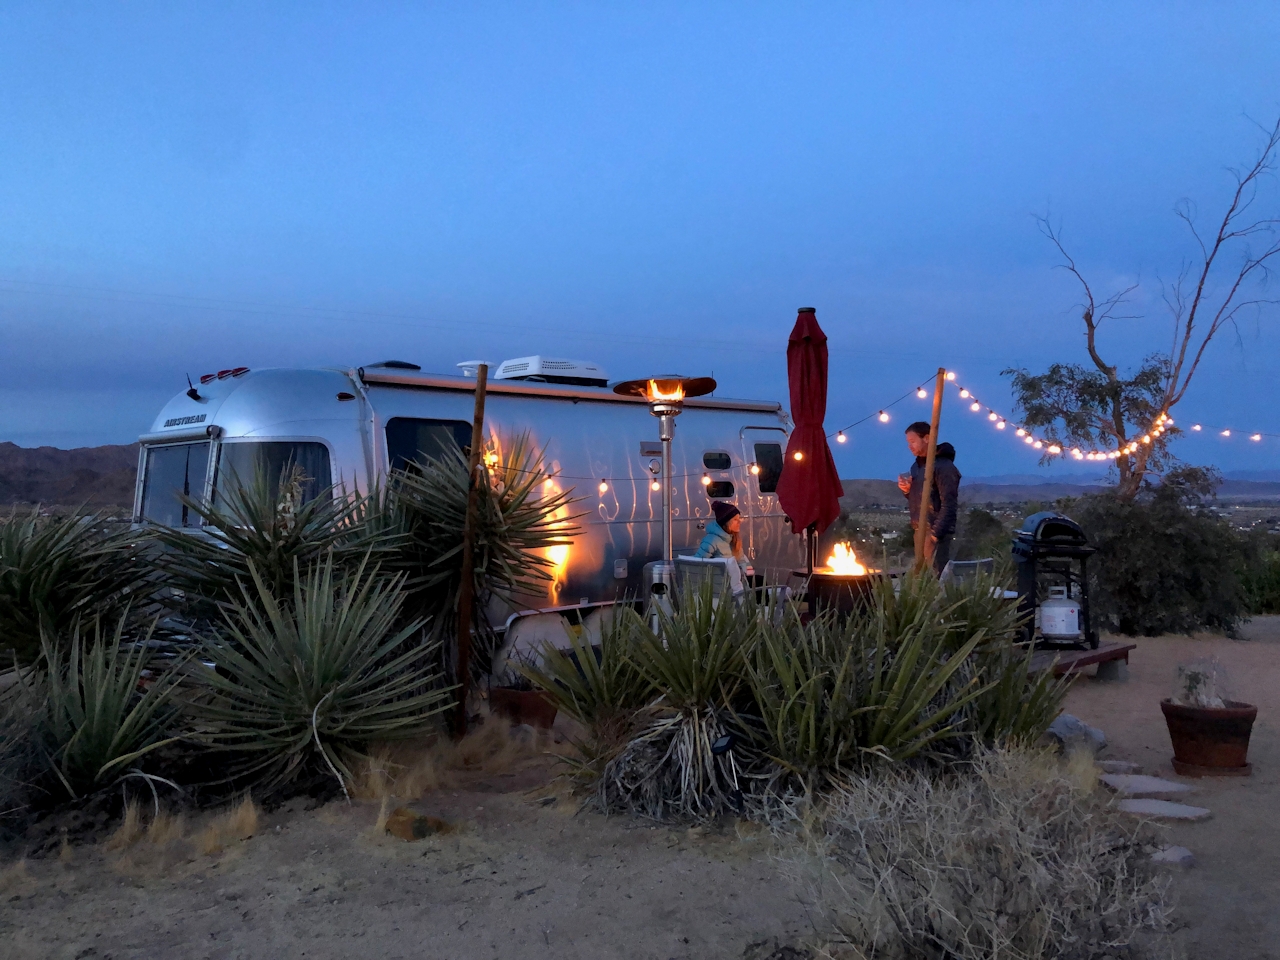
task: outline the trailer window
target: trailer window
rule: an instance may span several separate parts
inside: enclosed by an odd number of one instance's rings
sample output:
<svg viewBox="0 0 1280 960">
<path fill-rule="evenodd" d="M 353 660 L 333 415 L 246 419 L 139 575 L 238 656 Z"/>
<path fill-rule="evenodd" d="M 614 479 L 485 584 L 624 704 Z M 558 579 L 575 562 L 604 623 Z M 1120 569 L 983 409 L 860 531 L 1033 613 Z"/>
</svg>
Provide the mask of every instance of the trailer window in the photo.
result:
<svg viewBox="0 0 1280 960">
<path fill-rule="evenodd" d="M 441 459 L 449 450 L 460 451 L 469 447 L 471 442 L 472 425 L 463 421 L 442 420 L 396 417 L 387 421 L 386 432 L 388 454 L 391 470 L 403 470 L 408 463 L 430 459 Z"/>
<path fill-rule="evenodd" d="M 703 454 L 703 462 L 705 467 L 712 470 L 727 470 L 731 468 L 731 459 L 728 453 L 716 451 L 710 451 Z"/>
<path fill-rule="evenodd" d="M 727 499 L 734 497 L 734 486 L 732 482 L 726 481 L 713 482 L 705 486 L 708 497 L 712 499 Z"/>
<path fill-rule="evenodd" d="M 776 493 L 777 485 L 783 468 L 783 456 L 781 444 L 773 443 L 755 443 L 754 448 L 756 465 L 759 470 L 757 478 L 760 493 Z"/>
<path fill-rule="evenodd" d="M 278 496 L 282 480 L 286 481 L 297 471 L 299 475 L 303 503 L 313 500 L 333 486 L 329 454 L 324 444 L 313 441 L 271 441 L 267 442 L 229 442 L 221 445 L 215 478 L 215 497 L 223 496 L 236 487 L 250 487 L 260 476 L 267 481 L 272 498 Z"/>
<path fill-rule="evenodd" d="M 171 527 L 199 526 L 201 518 L 180 499 L 184 496 L 198 501 L 203 499 L 211 443 L 205 442 L 149 447 L 146 454 L 141 512 L 143 519 Z"/>
</svg>

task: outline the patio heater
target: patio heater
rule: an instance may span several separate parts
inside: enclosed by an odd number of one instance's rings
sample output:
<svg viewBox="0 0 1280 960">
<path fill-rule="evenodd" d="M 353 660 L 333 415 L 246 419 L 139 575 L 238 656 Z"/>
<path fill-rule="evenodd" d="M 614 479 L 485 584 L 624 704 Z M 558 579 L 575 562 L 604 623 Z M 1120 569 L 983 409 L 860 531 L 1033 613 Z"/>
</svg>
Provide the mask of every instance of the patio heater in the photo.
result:
<svg viewBox="0 0 1280 960">
<path fill-rule="evenodd" d="M 652 568 L 650 588 L 653 593 L 664 594 L 674 581 L 674 565 L 672 526 L 671 446 L 674 435 L 675 417 L 681 413 L 684 399 L 709 394 L 716 389 L 716 381 L 710 377 L 690 378 L 678 375 L 666 375 L 647 379 L 626 381 L 616 384 L 613 389 L 617 395 L 640 397 L 646 400 L 651 414 L 659 419 L 659 436 L 662 447 L 661 479 L 662 507 L 662 560 Z"/>
</svg>

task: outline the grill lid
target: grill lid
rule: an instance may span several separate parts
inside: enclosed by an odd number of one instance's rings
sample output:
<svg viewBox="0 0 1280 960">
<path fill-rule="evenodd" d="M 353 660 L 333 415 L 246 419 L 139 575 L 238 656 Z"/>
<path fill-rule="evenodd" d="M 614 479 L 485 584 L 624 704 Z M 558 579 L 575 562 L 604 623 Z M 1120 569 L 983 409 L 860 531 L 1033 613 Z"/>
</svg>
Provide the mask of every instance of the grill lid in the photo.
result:
<svg viewBox="0 0 1280 960">
<path fill-rule="evenodd" d="M 1044 511 L 1027 517 L 1017 535 L 1018 539 L 1038 543 L 1065 545 L 1084 545 L 1088 543 L 1088 539 L 1080 525 L 1070 518 L 1052 511 Z"/>
</svg>

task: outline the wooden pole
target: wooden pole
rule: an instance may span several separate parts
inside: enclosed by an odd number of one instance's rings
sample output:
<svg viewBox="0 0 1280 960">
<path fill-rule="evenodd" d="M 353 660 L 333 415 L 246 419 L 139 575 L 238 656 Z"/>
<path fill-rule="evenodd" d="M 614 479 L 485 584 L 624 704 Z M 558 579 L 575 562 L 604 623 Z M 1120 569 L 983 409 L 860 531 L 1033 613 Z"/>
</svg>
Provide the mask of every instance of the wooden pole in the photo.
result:
<svg viewBox="0 0 1280 960">
<path fill-rule="evenodd" d="M 942 393 L 945 384 L 946 370 L 941 367 L 937 371 L 933 401 L 930 433 L 928 441 L 922 494 L 914 547 L 917 571 L 924 569 L 926 562 L 925 550 L 929 527 L 929 516 L 936 450 L 942 400 Z"/>
<path fill-rule="evenodd" d="M 461 564 L 461 578 L 457 614 L 457 665 L 458 697 L 455 728 L 458 738 L 465 736 L 467 731 L 467 703 L 470 675 L 471 618 L 474 595 L 473 572 L 473 540 L 478 510 L 481 476 L 481 458 L 484 446 L 483 428 L 488 366 L 482 362 L 477 368 L 477 379 L 469 463 L 469 480 L 466 510 L 464 521 Z"/>
</svg>

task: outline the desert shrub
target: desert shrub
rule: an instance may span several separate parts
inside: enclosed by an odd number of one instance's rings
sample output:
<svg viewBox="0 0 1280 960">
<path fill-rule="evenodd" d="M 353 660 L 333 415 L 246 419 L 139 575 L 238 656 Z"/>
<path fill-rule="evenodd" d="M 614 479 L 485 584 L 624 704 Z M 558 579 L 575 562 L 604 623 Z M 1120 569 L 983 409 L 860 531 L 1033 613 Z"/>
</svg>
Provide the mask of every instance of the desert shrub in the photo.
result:
<svg viewBox="0 0 1280 960">
<path fill-rule="evenodd" d="M 1237 571 L 1241 564 L 1241 542 L 1228 523 L 1205 508 L 1211 501 L 1214 478 L 1202 470 L 1188 469 L 1168 475 L 1161 484 L 1129 502 L 1107 493 L 1080 500 L 1073 514 L 1098 550 L 1091 562 L 1091 612 L 1097 626 L 1128 635 L 1154 635 L 1212 629 L 1233 635 L 1246 612 L 1246 596 Z"/>
<path fill-rule="evenodd" d="M 231 474 L 220 483 L 215 504 L 184 497 L 189 510 L 201 518 L 200 532 L 162 527 L 154 528 L 154 535 L 165 548 L 156 560 L 173 599 L 173 605 L 186 616 L 200 623 L 218 622 L 220 605 L 243 603 L 246 598 L 240 585 L 251 581 L 250 567 L 277 602 L 289 603 L 294 595 L 297 574 L 329 559 L 358 564 L 371 552 L 378 554 L 395 546 L 394 534 L 367 522 L 376 509 L 377 497 L 346 496 L 330 488 L 305 503 L 302 498 L 304 476 L 295 467 L 275 478 L 260 469 L 246 480 Z"/>
<path fill-rule="evenodd" d="M 143 677 L 150 659 L 146 635 L 131 643 L 125 633 L 127 618 L 122 616 L 111 630 L 104 630 L 100 620 L 93 623 L 91 636 L 77 624 L 65 646 L 46 637 L 44 650 L 47 664 L 47 704 L 41 734 L 49 771 L 72 800 L 113 785 L 147 754 L 173 741 L 170 731 L 176 712 L 173 694 L 180 675 L 180 663 L 159 671 L 140 693 Z"/>
<path fill-rule="evenodd" d="M 40 735 L 47 708 L 47 680 L 43 671 L 31 667 L 0 675 L 0 682 L 7 682 L 8 686 L 0 690 L 0 827 L 21 817 L 28 809 L 35 794 L 42 765 Z"/>
<path fill-rule="evenodd" d="M 1250 532 L 1243 542 L 1243 561 L 1241 565 L 1240 577 L 1245 599 L 1245 609 L 1250 615 L 1280 614 L 1280 537 L 1261 530 Z"/>
<path fill-rule="evenodd" d="M 487 673 L 494 640 L 483 612 L 492 597 L 511 599 L 518 595 L 542 595 L 554 577 L 555 564 L 548 554 L 550 547 L 568 547 L 575 532 L 569 511 L 573 501 L 570 493 L 559 489 L 527 435 L 519 435 L 500 448 L 493 445 L 486 452 L 473 537 L 473 624 L 481 635 L 477 670 Z M 462 580 L 461 558 L 469 485 L 469 463 L 463 450 L 448 450 L 439 457 L 416 461 L 394 475 L 383 507 L 373 519 L 394 540 L 395 546 L 382 563 L 386 572 L 404 574 L 405 610 L 430 623 L 437 637 L 453 636 Z"/>
<path fill-rule="evenodd" d="M 126 526 L 112 531 L 101 517 L 68 515 L 41 517 L 37 508 L 24 518 L 14 513 L 0 527 L 0 665 L 16 657 L 18 663 L 31 663 L 41 655 L 42 637 L 69 638 L 74 620 L 119 616 L 125 609 L 138 609 L 137 599 L 147 591 L 149 568 L 143 558 L 143 540 Z"/>
<path fill-rule="evenodd" d="M 273 588 L 250 563 L 251 584 L 242 585 L 242 599 L 227 607 L 221 630 L 203 643 L 202 657 L 218 666 L 201 674 L 212 696 L 195 702 L 193 712 L 206 727 L 201 739 L 212 745 L 238 752 L 244 759 L 238 771 L 269 790 L 289 783 L 311 764 L 322 765 L 342 783 L 353 778 L 349 762 L 370 741 L 420 736 L 431 729 L 432 716 L 447 708 L 451 698 L 435 667 L 438 657 L 433 644 L 405 643 L 419 633 L 421 622 L 401 623 L 402 578 L 385 578 L 366 562 L 349 571 L 341 571 L 331 558 L 295 576 L 292 602 L 284 605 L 274 595 Z"/>
<path fill-rule="evenodd" d="M 1012 533 L 998 517 L 986 510 L 978 507 L 971 507 L 962 516 L 959 523 L 954 549 L 954 558 L 958 560 L 969 560 L 990 558 L 1007 559 L 1010 555 Z"/>
<path fill-rule="evenodd" d="M 1047 755 L 1016 751 L 980 752 L 970 764 L 953 772 L 883 769 L 840 785 L 816 816 L 797 816 L 791 823 L 804 845 L 790 860 L 795 873 L 811 884 L 812 898 L 829 926 L 829 955 L 870 960 L 913 960 L 917 958 L 1040 960 L 1132 956 L 1145 937 L 1158 938 L 1167 925 L 1166 878 L 1158 877 L 1148 860 L 1152 828 L 1112 809 L 1092 789 L 1097 778 L 1092 770 L 1071 770 Z"/>
</svg>

